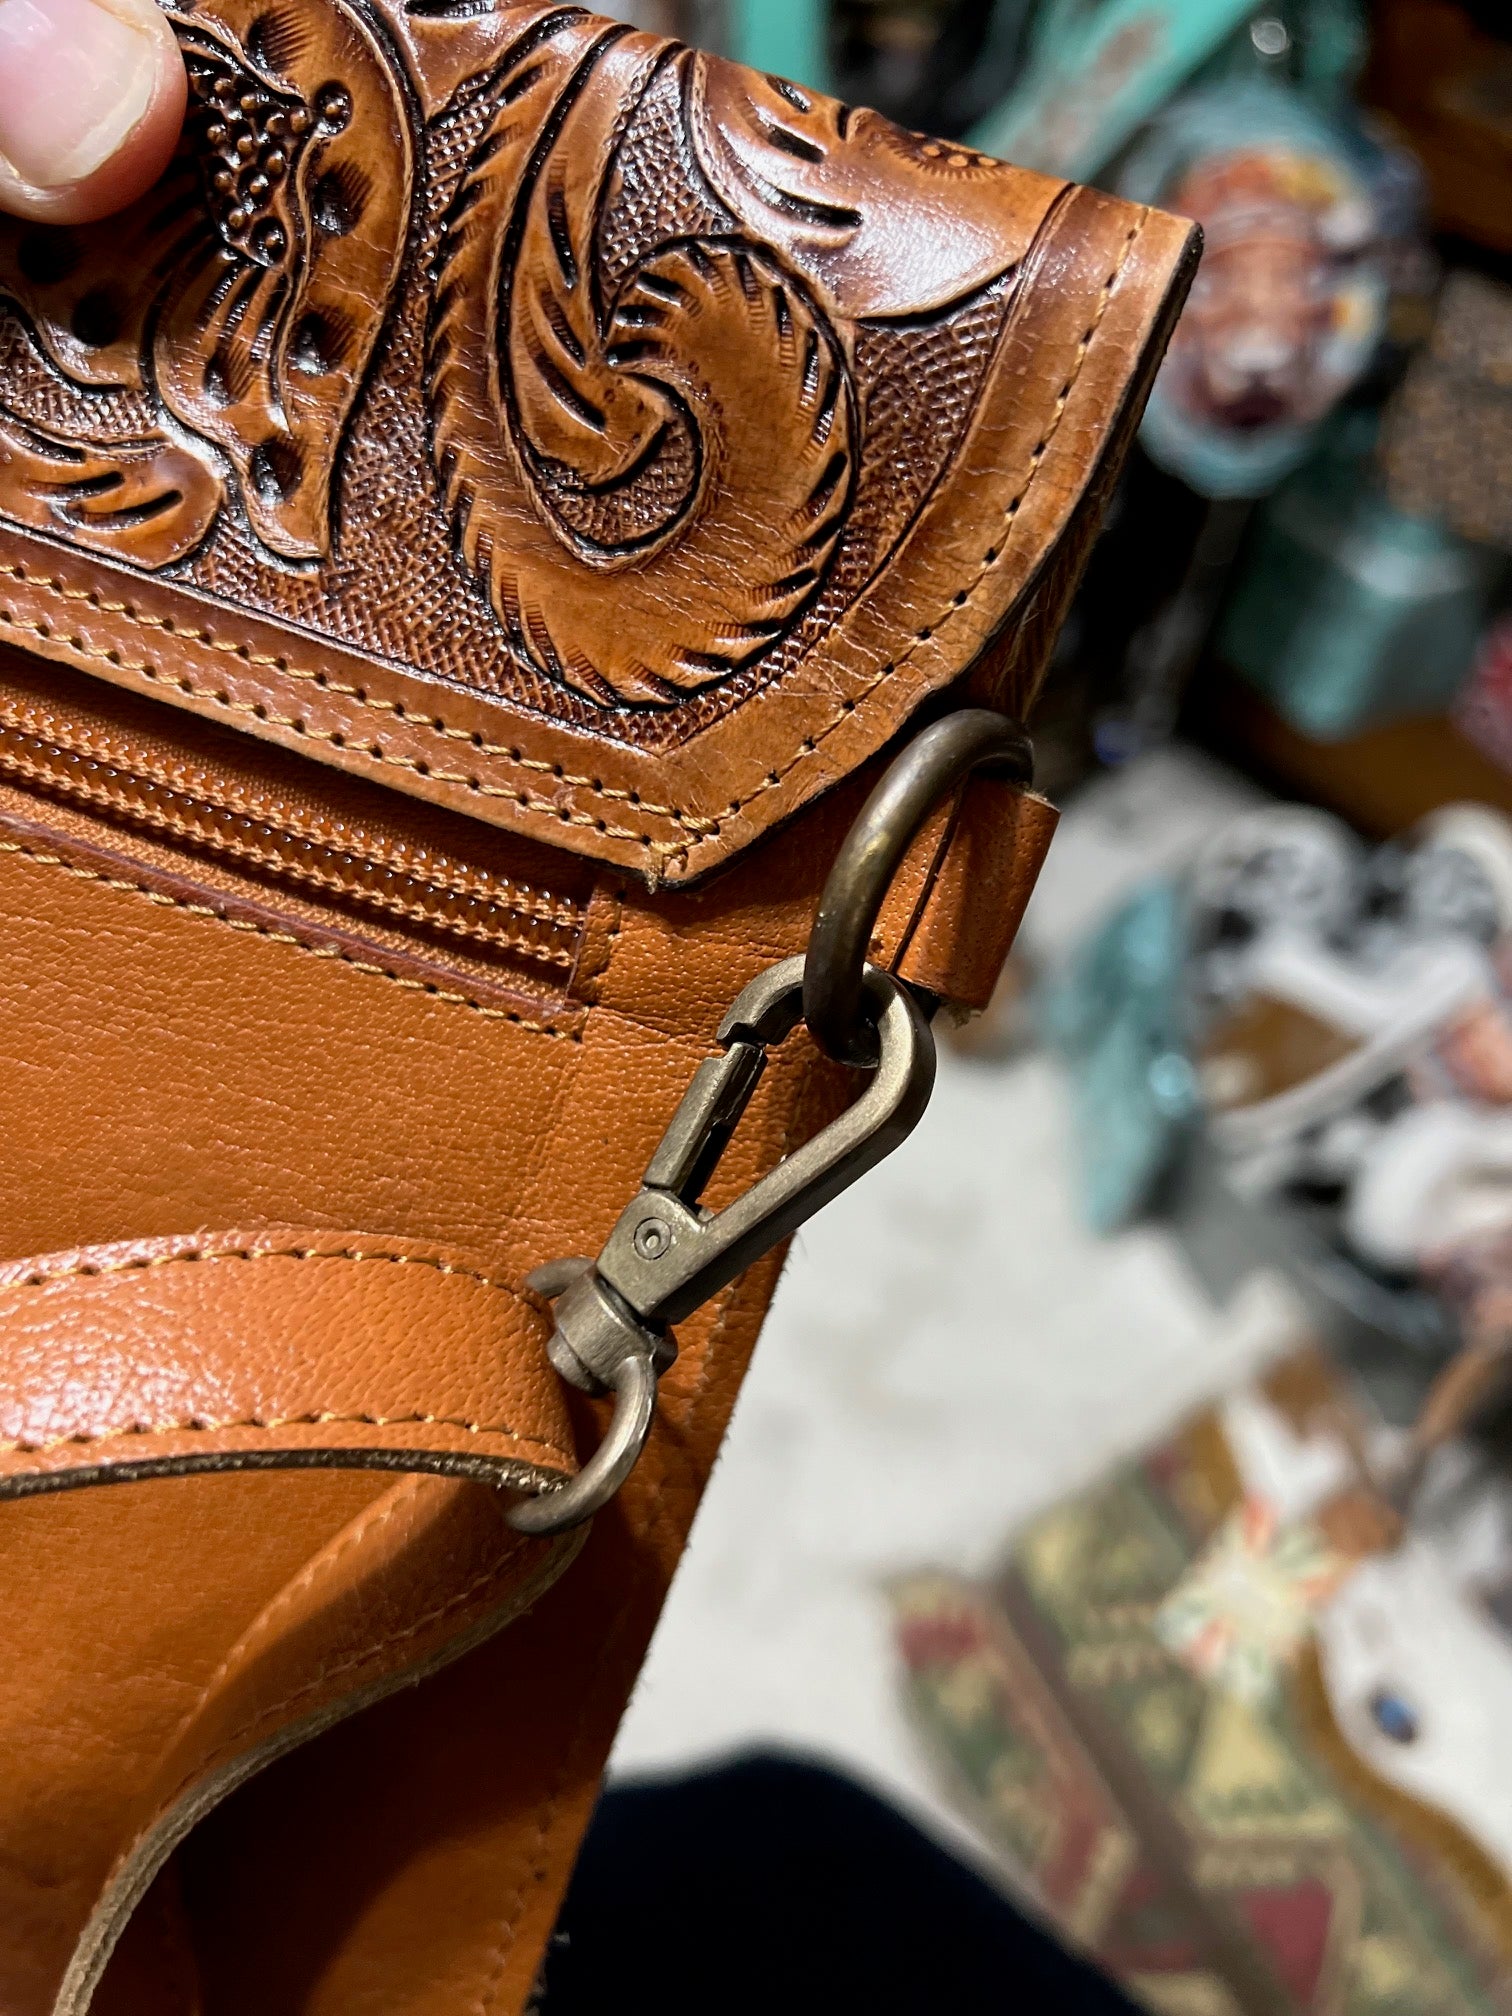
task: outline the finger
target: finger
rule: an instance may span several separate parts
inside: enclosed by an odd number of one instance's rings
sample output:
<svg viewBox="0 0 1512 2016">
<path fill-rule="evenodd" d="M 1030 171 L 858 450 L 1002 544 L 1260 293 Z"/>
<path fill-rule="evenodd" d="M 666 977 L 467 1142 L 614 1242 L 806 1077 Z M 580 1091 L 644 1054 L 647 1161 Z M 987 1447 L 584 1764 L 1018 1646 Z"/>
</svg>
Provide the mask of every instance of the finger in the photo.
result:
<svg viewBox="0 0 1512 2016">
<path fill-rule="evenodd" d="M 150 186 L 164 168 L 176 144 L 187 99 L 184 67 L 171 26 L 155 0 L 0 0 L 0 209 L 43 222 L 81 223 L 119 210 Z"/>
</svg>

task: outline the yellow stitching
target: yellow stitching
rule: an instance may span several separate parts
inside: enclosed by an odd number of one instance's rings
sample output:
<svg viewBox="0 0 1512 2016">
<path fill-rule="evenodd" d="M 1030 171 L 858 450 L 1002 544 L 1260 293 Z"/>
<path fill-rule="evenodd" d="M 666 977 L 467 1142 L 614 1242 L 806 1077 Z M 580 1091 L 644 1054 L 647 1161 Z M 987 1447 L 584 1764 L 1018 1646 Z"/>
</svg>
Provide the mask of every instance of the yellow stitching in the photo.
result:
<svg viewBox="0 0 1512 2016">
<path fill-rule="evenodd" d="M 43 1442 L 20 1440 L 0 1443 L 0 1454 L 44 1455 L 65 1447 L 83 1447 L 130 1437 L 152 1437 L 199 1432 L 215 1434 L 245 1430 L 271 1433 L 293 1427 L 360 1425 L 380 1429 L 398 1426 L 432 1425 L 507 1440 L 525 1455 L 550 1455 L 565 1463 L 571 1460 L 565 1451 L 550 1443 L 523 1436 L 507 1426 L 478 1423 L 465 1418 L 416 1413 L 394 1416 L 317 1411 L 283 1417 L 230 1420 L 207 1420 L 202 1417 L 153 1423 L 134 1423 L 97 1431 L 84 1431 Z"/>
<path fill-rule="evenodd" d="M 53 1270 L 39 1269 L 18 1280 L 0 1281 L 0 1299 L 12 1289 L 43 1287 L 62 1280 L 104 1278 L 131 1272 L 146 1272 L 171 1265 L 231 1260 L 252 1262 L 263 1259 L 334 1260 L 352 1263 L 371 1262 L 422 1267 L 443 1275 L 463 1277 L 521 1300 L 526 1299 L 511 1285 L 476 1270 L 431 1256 L 378 1250 L 240 1246 L 223 1248 L 194 1247 L 167 1253 L 100 1262 L 77 1261 Z M 273 1432 L 293 1426 L 361 1425 L 375 1427 L 431 1425 L 508 1439 L 519 1449 L 571 1460 L 557 1445 L 521 1434 L 505 1426 L 419 1412 L 396 1416 L 315 1411 L 286 1417 L 212 1421 L 198 1417 L 182 1421 L 130 1424 L 97 1431 L 79 1432 L 47 1441 L 19 1440 L 0 1444 L 0 1454 L 42 1455 L 63 1447 L 84 1446 L 118 1438 L 196 1432 L 215 1433 L 246 1429 Z"/>
<path fill-rule="evenodd" d="M 174 685 L 182 692 L 347 750 L 375 763 L 385 763 L 487 796 L 513 800 L 524 810 L 546 814 L 564 824 L 592 827 L 610 837 L 629 841 L 652 855 L 686 859 L 719 836 L 723 821 L 697 817 L 680 808 L 643 802 L 636 792 L 605 786 L 601 780 L 560 771 L 560 781 L 604 799 L 634 802 L 651 815 L 666 817 L 697 838 L 684 842 L 653 842 L 649 836 L 556 806 L 553 801 L 461 773 L 436 769 L 424 760 L 350 743 L 341 732 L 318 729 L 260 703 L 241 702 L 197 686 L 186 678 L 166 679 L 153 664 L 124 662 L 118 652 L 87 644 L 76 634 L 62 639 L 78 655 L 115 663 L 154 682 Z M 181 630 L 173 618 L 143 613 L 129 603 L 103 601 L 97 590 L 69 588 L 56 578 L 35 575 L 21 562 L 0 563 L 0 573 L 124 619 L 137 627 L 153 627 L 233 656 L 250 666 L 266 665 L 288 678 L 309 681 L 369 708 L 504 758 L 520 768 L 558 776 L 559 766 L 527 757 L 515 747 L 474 741 L 471 732 L 453 728 L 437 717 L 412 714 L 404 705 L 290 663 L 284 654 L 259 653 L 203 630 Z M 840 726 L 849 713 L 973 601 L 1004 550 L 995 542 L 966 588 L 959 590 L 935 622 L 920 630 L 905 652 L 886 664 L 817 734 L 809 736 L 784 769 L 770 773 L 745 796 L 732 801 L 722 818 L 727 818 L 779 784 Z M 1096 314 L 1084 335 L 1050 421 L 1004 518 L 1011 526 L 1044 459 L 1129 256 L 1150 214 L 1145 208 L 1128 231 L 1117 265 L 1103 284 Z M 50 624 L 25 620 L 0 609 L 0 626 L 50 639 L 54 634 Z"/>
<path fill-rule="evenodd" d="M 17 854 L 39 865 L 55 867 L 77 879 L 96 882 L 107 888 L 136 895 L 161 907 L 171 907 L 229 928 L 293 947 L 311 957 L 338 961 L 360 972 L 384 978 L 395 985 L 448 1004 L 462 1006 L 488 1019 L 500 1020 L 557 1040 L 582 1041 L 581 1028 L 562 1028 L 528 1018 L 516 1011 L 491 1007 L 455 991 L 396 972 L 376 962 L 361 959 L 335 945 L 313 945 L 294 934 L 248 919 L 231 916 L 212 905 L 194 902 L 128 879 L 111 876 L 17 841 L 0 841 L 0 854 Z"/>
<path fill-rule="evenodd" d="M 254 1261 L 263 1258 L 332 1259 L 355 1263 L 376 1262 L 425 1268 L 444 1275 L 469 1279 L 523 1301 L 529 1299 L 523 1291 L 510 1283 L 468 1267 L 424 1254 L 345 1248 L 246 1246 L 230 1247 L 186 1247 L 164 1254 L 145 1255 L 97 1263 L 85 1260 L 51 1270 L 44 1268 L 8 1280 L 0 1272 L 0 1295 L 10 1288 L 43 1286 L 55 1281 L 77 1278 L 105 1278 L 129 1272 L 146 1272 L 169 1265 L 222 1260 Z"/>
</svg>

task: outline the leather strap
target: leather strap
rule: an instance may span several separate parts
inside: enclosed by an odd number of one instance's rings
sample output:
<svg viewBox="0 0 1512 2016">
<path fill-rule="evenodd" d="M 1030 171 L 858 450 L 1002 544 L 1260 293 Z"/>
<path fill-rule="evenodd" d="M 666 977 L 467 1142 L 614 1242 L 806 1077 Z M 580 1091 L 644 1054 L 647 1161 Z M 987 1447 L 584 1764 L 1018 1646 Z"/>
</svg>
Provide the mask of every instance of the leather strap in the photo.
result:
<svg viewBox="0 0 1512 2016">
<path fill-rule="evenodd" d="M 978 776 L 935 812 L 906 858 L 879 920 L 875 956 L 904 980 L 959 1008 L 975 1011 L 986 1009 L 1020 925 L 1058 823 L 1058 810 L 1041 796 L 991 776 Z"/>
<path fill-rule="evenodd" d="M 548 1318 L 528 1297 L 446 1249 L 406 1240 L 293 1230 L 225 1233 L 88 1248 L 0 1266 L 0 1496 L 147 1476 L 279 1466 L 369 1467 L 419 1471 L 535 1490 L 577 1468 L 562 1386 L 543 1353 Z"/>
<path fill-rule="evenodd" d="M 308 1465 L 416 1470 L 532 1489 L 577 1468 L 562 1389 L 543 1352 L 549 1318 L 530 1298 L 451 1252 L 407 1240 L 275 1228 L 91 1247 L 0 1265 L 0 1497 L 150 1475 Z M 912 984 L 961 1007 L 985 1008 L 1034 886 L 1059 815 L 1045 800 L 991 778 L 976 778 L 935 814 L 908 855 L 878 927 L 878 957 Z"/>
<path fill-rule="evenodd" d="M 0 1970 L 8 2009 L 82 2011 L 145 1885 L 202 1812 L 258 1767 L 405 1682 L 432 1672 L 524 1613 L 574 1557 L 580 1536 L 544 1545 L 508 1531 L 504 1495 L 476 1483 L 534 1490 L 575 1468 L 561 1385 L 543 1353 L 545 1316 L 528 1298 L 451 1249 L 415 1241 L 280 1229 L 95 1246 L 0 1267 L 0 1497 L 66 1490 L 64 1502 L 10 1505 L 5 1536 L 10 1564 L 27 1563 L 6 1627 L 13 1658 L 0 1683 L 0 1721 L 14 1750 L 0 1795 Z M 199 1476 L 275 1467 L 422 1472 L 400 1478 Z M 147 1478 L 177 1479 L 145 1490 L 100 1493 L 68 1487 Z"/>
</svg>

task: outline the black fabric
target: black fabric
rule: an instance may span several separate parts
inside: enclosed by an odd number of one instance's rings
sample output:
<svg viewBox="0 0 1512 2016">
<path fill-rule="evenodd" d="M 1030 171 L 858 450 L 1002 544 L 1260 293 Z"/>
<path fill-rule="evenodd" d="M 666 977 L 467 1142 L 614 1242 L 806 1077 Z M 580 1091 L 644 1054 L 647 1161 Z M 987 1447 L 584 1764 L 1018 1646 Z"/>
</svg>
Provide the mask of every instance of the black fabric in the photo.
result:
<svg viewBox="0 0 1512 2016">
<path fill-rule="evenodd" d="M 538 2008 L 543 2016 L 812 2016 L 937 2016 L 979 2010 L 1022 2016 L 1133 2016 L 1133 2006 L 1107 1979 L 1071 1957 L 995 1891 L 872 1795 L 824 1769 L 791 1759 L 758 1756 L 688 1779 L 611 1791 L 600 1803 L 547 1962 Z"/>
</svg>

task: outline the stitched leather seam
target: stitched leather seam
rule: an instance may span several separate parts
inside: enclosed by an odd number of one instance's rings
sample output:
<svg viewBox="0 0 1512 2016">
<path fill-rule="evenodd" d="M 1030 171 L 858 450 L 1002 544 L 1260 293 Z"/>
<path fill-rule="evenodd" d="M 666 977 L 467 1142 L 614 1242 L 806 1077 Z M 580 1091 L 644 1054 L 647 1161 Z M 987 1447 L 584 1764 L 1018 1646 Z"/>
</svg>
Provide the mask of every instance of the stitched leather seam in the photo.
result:
<svg viewBox="0 0 1512 2016">
<path fill-rule="evenodd" d="M 416 1488 L 434 1480 L 412 1475 L 383 1496 L 376 1507 L 371 1506 L 329 1546 L 318 1551 L 293 1578 L 285 1582 L 233 1644 L 200 1689 L 193 1704 L 179 1720 L 167 1749 L 180 1739 L 251 1644 L 267 1637 L 273 1621 L 355 1547 L 367 1543 L 403 1512 L 412 1509 Z"/>
<path fill-rule="evenodd" d="M 510 1283 L 471 1268 L 427 1255 L 378 1250 L 248 1246 L 226 1247 L 193 1246 L 163 1254 L 141 1255 L 98 1263 L 83 1260 L 56 1269 L 40 1268 L 19 1279 L 0 1282 L 0 1295 L 14 1287 L 39 1287 L 61 1280 L 77 1278 L 103 1278 L 131 1272 L 145 1272 L 172 1265 L 223 1260 L 252 1261 L 271 1258 L 303 1260 L 329 1259 L 355 1263 L 375 1262 L 429 1269 L 443 1275 L 465 1278 L 523 1301 L 529 1299 Z"/>
<path fill-rule="evenodd" d="M 574 1770 L 577 1753 L 589 1738 L 596 1701 L 590 1686 L 582 1690 L 578 1711 L 551 1791 L 537 1824 L 534 1850 L 528 1863 L 528 1881 L 536 1889 L 548 1879 L 548 1846 L 564 1790 Z M 490 1969 L 479 1996 L 480 2016 L 492 2016 L 526 1905 L 524 1874 L 514 1886 L 511 1908 L 500 1922 Z M 726 1290 L 706 1340 L 694 1385 L 683 1401 L 684 1418 L 691 1423 L 706 1397 L 722 1338 L 741 1302 L 744 1277 Z M 597 1671 L 602 1674 L 634 1608 L 634 1590 L 629 1590 L 600 1641 Z M 697 1494 L 700 1480 L 677 1437 L 664 1446 L 683 1455 L 684 1483 L 690 1494 Z M 801 1101 L 794 1106 L 782 1136 L 782 1155 L 789 1153 L 803 1117 Z M 668 1537 L 670 1513 L 664 1498 L 658 1494 L 648 1509 L 663 1538 Z"/>
<path fill-rule="evenodd" d="M 137 610 L 131 603 L 104 600 L 96 590 L 69 587 L 57 577 L 36 574 L 20 561 L 0 563 L 0 574 L 34 587 L 44 587 L 62 599 L 84 602 L 101 613 L 118 615 L 134 627 L 149 628 L 232 655 L 251 667 L 266 666 L 291 679 L 310 682 L 367 708 L 472 747 L 485 755 L 502 756 L 519 768 L 544 774 L 604 799 L 621 801 L 692 830 L 714 823 L 646 800 L 637 791 L 604 785 L 602 780 L 567 772 L 560 766 L 527 756 L 518 747 L 475 740 L 472 732 L 451 726 L 439 717 L 413 712 L 403 702 L 373 695 L 363 688 L 289 662 L 283 654 L 258 653 L 207 631 L 184 629 L 173 619 Z M 301 718 L 281 714 L 263 702 L 236 701 L 227 693 L 202 687 L 183 676 L 168 676 L 149 661 L 127 661 L 115 649 L 93 646 L 75 633 L 62 639 L 79 655 L 120 666 L 155 683 L 171 685 L 186 696 L 209 700 L 225 710 L 250 716 L 347 750 L 367 761 L 403 768 L 492 797 L 515 800 L 524 809 L 547 813 L 561 822 L 589 826 L 657 852 L 677 843 L 654 843 L 648 835 L 610 826 L 588 814 L 569 812 L 551 800 L 462 773 L 437 769 L 422 759 L 349 742 L 344 733 L 317 728 Z M 56 635 L 51 623 L 17 617 L 13 611 L 0 609 L 0 625 L 48 640 Z"/>
<path fill-rule="evenodd" d="M 216 1434 L 243 1431 L 272 1433 L 296 1427 L 361 1426 L 376 1428 L 435 1426 L 507 1441 L 522 1455 L 531 1459 L 549 1457 L 570 1465 L 573 1459 L 558 1446 L 522 1435 L 506 1425 L 483 1423 L 466 1418 L 415 1412 L 394 1416 L 314 1410 L 286 1416 L 212 1420 L 199 1417 L 150 1423 L 136 1422 L 39 1441 L 28 1438 L 0 1442 L 0 1455 L 42 1456 L 66 1447 L 88 1447 L 129 1437 L 151 1438 L 192 1433 Z"/>
<path fill-rule="evenodd" d="M 783 766 L 773 770 L 745 796 L 732 801 L 725 818 L 742 810 L 765 792 L 779 787 L 881 684 L 910 662 L 917 652 L 972 603 L 1000 558 L 1015 521 L 1044 461 L 1121 276 L 1150 212 L 1145 208 L 1129 228 L 1115 266 L 1103 283 L 1094 317 L 1080 339 L 1073 365 L 1058 395 L 1054 410 L 1031 456 L 1024 475 L 1004 514 L 1005 530 L 985 554 L 975 574 L 936 621 L 919 629 L 906 649 L 893 660 L 886 662 L 859 693 L 847 699 L 826 726 L 804 740 L 796 754 Z M 714 822 L 710 829 L 678 850 L 678 858 L 685 862 L 699 849 L 720 837 L 721 822 Z"/>
<path fill-rule="evenodd" d="M 466 1433 L 508 1439 L 520 1450 L 553 1456 L 569 1464 L 573 1458 L 555 1444 L 524 1436 L 504 1425 L 488 1424 L 466 1418 L 416 1412 L 398 1416 L 313 1410 L 291 1416 L 217 1421 L 195 1418 L 154 1423 L 132 1423 L 40 1441 L 24 1439 L 0 1444 L 0 1454 L 43 1454 L 67 1446 L 83 1446 L 127 1436 L 154 1436 L 193 1432 L 212 1433 L 239 1430 L 273 1431 L 296 1426 L 360 1425 L 380 1428 L 423 1425 L 452 1428 Z M 18 1280 L 0 1284 L 0 1299 L 12 1289 L 45 1287 L 61 1280 L 104 1277 L 157 1270 L 167 1266 L 232 1260 L 251 1263 L 262 1259 L 332 1260 L 350 1263 L 376 1262 L 429 1269 L 437 1273 L 467 1279 L 522 1301 L 526 1298 L 508 1284 L 474 1269 L 431 1256 L 377 1250 L 242 1246 L 238 1247 L 193 1247 L 166 1253 L 97 1262 L 79 1261 L 55 1269 L 40 1268 Z"/>
<path fill-rule="evenodd" d="M 166 1750 L 182 1737 L 237 1662 L 246 1657 L 248 1646 L 266 1636 L 274 1620 L 356 1546 L 362 1546 L 414 1505 L 416 1487 L 433 1481 L 426 1478 L 406 1478 L 402 1485 L 384 1494 L 376 1509 L 372 1506 L 330 1546 L 322 1547 L 252 1620 L 196 1696 L 195 1706 L 180 1716 Z M 465 1603 L 495 1575 L 503 1562 L 495 1562 L 449 1601 L 425 1612 L 418 1622 L 396 1636 L 407 1637 L 456 1603 Z M 258 1723 L 298 1701 L 304 1688 L 260 1713 Z M 341 1674 L 353 1660 L 321 1669 L 316 1684 Z M 383 1639 L 383 1645 L 372 1646 L 356 1658 L 372 1657 L 396 1639 Z M 506 1560 L 511 1563 L 522 1550 L 522 1542 L 515 1539 Z M 238 1742 L 246 1732 L 245 1723 L 228 1742 Z M 173 1803 L 183 1788 L 182 1779 L 168 1799 Z"/>
<path fill-rule="evenodd" d="M 580 1691 L 580 1705 L 536 1822 L 535 1839 L 522 1869 L 518 1864 L 508 1910 L 501 1917 L 487 1975 L 482 1982 L 475 2006 L 479 2016 L 492 2016 L 526 1910 L 526 1885 L 537 1891 L 549 1877 L 548 1845 L 568 1786 L 576 1776 L 579 1752 L 586 1748 L 592 1736 L 592 1716 L 595 1705 L 594 1680 L 604 1672 L 603 1650 L 616 1644 L 634 1607 L 634 1590 L 624 1595 L 598 1648 L 599 1655 L 585 1685 Z M 533 1998 L 527 2005 L 526 2016 L 536 2007 Z"/>
<path fill-rule="evenodd" d="M 527 1017 L 517 1011 L 490 1006 L 458 992 L 395 971 L 375 961 L 362 959 L 338 946 L 312 944 L 297 935 L 253 920 L 230 915 L 213 905 L 196 902 L 124 877 L 114 877 L 44 850 L 15 841 L 0 841 L 0 854 L 20 855 L 38 865 L 57 868 L 76 879 L 95 882 L 107 888 L 136 895 L 160 907 L 171 907 L 230 929 L 293 947 L 311 957 L 340 962 L 357 971 L 382 978 L 399 987 L 451 1005 L 462 1006 L 487 1019 L 506 1022 L 560 1041 L 582 1042 L 581 1027 L 563 1028 Z"/>
<path fill-rule="evenodd" d="M 13 694 L 0 696 L 0 727 L 42 754 L 57 750 L 74 763 L 88 763 L 158 795 L 176 798 L 192 809 L 216 809 L 229 818 L 275 835 L 278 824 L 239 783 L 228 791 L 203 785 L 190 762 L 169 760 L 133 773 L 128 762 L 142 759 L 139 748 L 127 759 L 109 733 L 94 727 L 78 734 L 65 746 L 58 741 L 52 713 Z M 402 856 L 403 842 L 395 853 L 353 851 L 312 827 L 290 827 L 290 837 L 309 843 L 346 864 L 383 868 L 442 895 L 470 896 L 510 910 L 529 920 L 575 929 L 581 920 L 582 903 L 512 877 L 458 867 L 451 874 L 427 872 Z"/>
<path fill-rule="evenodd" d="M 56 578 L 35 574 L 21 561 L 0 564 L 0 574 L 120 617 L 137 628 L 154 628 L 230 655 L 251 666 L 266 665 L 288 678 L 309 681 L 369 708 L 541 773 L 602 799 L 636 804 L 650 814 L 670 819 L 694 838 L 667 842 L 558 806 L 551 800 L 459 772 L 439 770 L 423 759 L 350 743 L 341 732 L 316 728 L 299 718 L 280 714 L 263 702 L 244 702 L 199 686 L 185 677 L 168 678 L 149 662 L 128 663 L 118 651 L 89 644 L 76 633 L 63 639 L 77 655 L 117 664 L 151 681 L 175 686 L 180 692 L 348 750 L 367 761 L 401 768 L 490 797 L 513 800 L 523 809 L 629 841 L 650 854 L 683 860 L 719 837 L 723 822 L 767 791 L 779 786 L 872 693 L 973 602 L 1002 555 L 1002 543 L 993 543 L 972 579 L 957 592 L 936 621 L 920 629 L 907 649 L 887 664 L 816 733 L 809 736 L 783 769 L 770 773 L 746 795 L 732 800 L 721 820 L 693 816 L 683 808 L 651 804 L 637 794 L 526 756 L 517 747 L 475 741 L 471 732 L 449 726 L 440 717 L 412 713 L 405 705 L 291 663 L 283 654 L 258 653 L 206 630 L 183 630 L 173 619 L 142 612 L 129 603 L 105 601 L 96 589 L 70 588 Z M 1085 333 L 1050 420 L 1004 517 L 1010 530 L 1047 453 L 1123 271 L 1150 212 L 1144 208 L 1127 233 L 1117 264 L 1104 281 L 1094 316 Z M 0 627 L 50 640 L 55 634 L 51 623 L 20 618 L 11 610 L 0 608 Z"/>
</svg>

